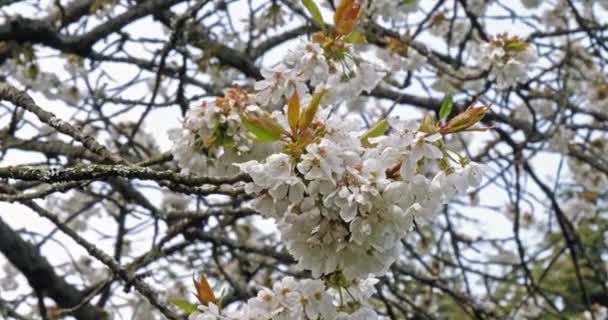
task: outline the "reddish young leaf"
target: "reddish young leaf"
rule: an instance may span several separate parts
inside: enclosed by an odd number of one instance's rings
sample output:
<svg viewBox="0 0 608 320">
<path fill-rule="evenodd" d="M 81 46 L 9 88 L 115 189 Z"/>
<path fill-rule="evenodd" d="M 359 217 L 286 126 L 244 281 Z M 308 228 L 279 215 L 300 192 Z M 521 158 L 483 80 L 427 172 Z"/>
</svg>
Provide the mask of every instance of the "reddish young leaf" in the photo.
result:
<svg viewBox="0 0 608 320">
<path fill-rule="evenodd" d="M 196 291 L 195 295 L 201 304 L 207 306 L 210 302 L 216 304 L 217 300 L 204 274 L 201 274 L 199 282 L 193 275 L 193 281 Z"/>
<path fill-rule="evenodd" d="M 290 98 L 288 102 L 288 108 L 287 112 L 288 118 L 288 122 L 293 134 L 295 134 L 298 127 L 299 116 L 300 114 L 300 101 L 299 96 L 296 90 L 294 90 L 294 92 Z"/>
<path fill-rule="evenodd" d="M 361 0 L 342 0 L 338 6 L 334 15 L 335 33 L 342 35 L 346 35 L 352 32 L 357 24 L 362 11 L 361 4 Z"/>
</svg>

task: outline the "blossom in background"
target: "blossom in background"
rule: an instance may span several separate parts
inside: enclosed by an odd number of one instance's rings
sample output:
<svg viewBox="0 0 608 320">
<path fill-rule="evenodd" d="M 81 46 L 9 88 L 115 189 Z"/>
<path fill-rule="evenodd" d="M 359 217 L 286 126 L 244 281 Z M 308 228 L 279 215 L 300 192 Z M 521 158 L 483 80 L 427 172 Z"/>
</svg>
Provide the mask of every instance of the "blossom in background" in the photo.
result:
<svg viewBox="0 0 608 320">
<path fill-rule="evenodd" d="M 468 19 L 455 19 L 453 22 L 450 18 L 449 20 L 444 13 L 439 13 L 432 17 L 431 24 L 430 33 L 438 37 L 449 39 L 449 45 L 453 46 L 458 45 L 466 38 L 467 34 L 471 28 L 470 23 Z"/>
<path fill-rule="evenodd" d="M 597 304 L 593 304 L 591 307 L 591 311 L 584 311 L 583 316 L 585 320 L 589 320 L 593 319 L 600 320 L 607 320 L 608 318 L 608 309 L 604 306 Z"/>
<path fill-rule="evenodd" d="M 406 35 L 403 39 L 392 37 L 385 37 L 384 41 L 385 45 L 385 48 L 376 48 L 375 55 L 385 64 L 387 69 L 393 72 L 402 71 L 412 71 L 420 69 L 427 61 L 426 57 L 422 55 L 416 50 L 414 48 L 410 48 L 409 41 Z"/>
<path fill-rule="evenodd" d="M 554 6 L 543 11 L 542 16 L 542 22 L 549 28 L 560 30 L 567 29 L 569 24 L 569 20 L 571 17 L 570 10 L 563 10 L 563 8 L 568 6 L 568 2 L 565 0 L 559 0 Z"/>
<path fill-rule="evenodd" d="M 549 141 L 549 150 L 556 152 L 567 154 L 569 145 L 571 144 L 574 138 L 574 131 L 573 131 L 562 126 L 558 126 L 554 131 Z"/>
<path fill-rule="evenodd" d="M 412 0 L 400 1 L 396 2 L 392 0 L 375 0 L 370 2 L 370 10 L 374 16 L 380 17 L 384 21 L 390 21 L 395 22 L 404 21 L 408 15 L 416 12 L 420 10 L 420 0 Z"/>
<path fill-rule="evenodd" d="M 470 12 L 477 16 L 481 16 L 485 14 L 486 11 L 489 6 L 493 1 L 494 0 L 468 0 L 467 3 L 467 7 Z"/>
<path fill-rule="evenodd" d="M 561 206 L 562 210 L 568 219 L 573 222 L 579 222 L 585 218 L 593 218 L 598 210 L 597 206 L 595 202 L 584 198 L 585 194 L 584 192 L 580 197 L 574 197 L 565 201 Z M 588 195 L 592 195 L 594 193 L 587 192 Z M 587 196 L 590 198 L 593 196 Z"/>
<path fill-rule="evenodd" d="M 333 320 L 338 319 L 362 319 L 371 320 L 378 319 L 378 315 L 374 312 L 366 302 L 375 290 L 373 286 L 378 280 L 371 278 L 349 283 L 344 287 L 336 288 L 327 286 L 324 281 L 308 279 L 298 280 L 289 276 L 274 283 L 272 288 L 263 288 L 259 290 L 256 296 L 250 299 L 238 310 L 220 310 L 216 304 L 199 305 L 198 311 L 189 315 L 189 320 L 229 320 L 252 319 L 282 319 L 286 320 L 303 319 Z"/>
<path fill-rule="evenodd" d="M 578 185 L 584 186 L 586 192 L 587 191 L 598 193 L 602 193 L 608 191 L 608 177 L 602 172 L 588 163 L 575 158 L 568 158 L 568 164 L 574 178 Z M 605 136 L 591 141 L 589 150 L 587 150 L 588 154 L 594 157 L 601 157 L 608 153 L 608 140 Z"/>
<path fill-rule="evenodd" d="M 32 61 L 21 61 L 18 59 L 8 59 L 2 66 L 1 70 L 3 75 L 9 75 L 23 85 L 41 93 L 47 98 L 51 100 L 55 100 L 64 101 L 69 104 L 73 105 L 77 105 L 82 102 L 81 90 L 70 81 L 61 80 L 55 73 L 42 71 L 37 64 Z"/>
<path fill-rule="evenodd" d="M 495 37 L 488 42 L 484 42 L 479 45 L 475 53 L 475 57 L 479 62 L 479 67 L 490 71 L 489 78 L 496 82 L 497 89 L 507 89 L 527 80 L 530 66 L 536 61 L 537 57 L 536 52 L 533 47 L 529 45 L 521 39 L 515 36 L 510 36 L 503 34 Z"/>
<path fill-rule="evenodd" d="M 523 6 L 529 9 L 537 8 L 541 3 L 543 1 L 539 0 L 521 0 Z"/>
<path fill-rule="evenodd" d="M 586 82 L 587 86 L 587 90 L 585 90 L 587 96 L 588 102 L 588 108 L 599 113 L 603 114 L 608 115 L 608 80 L 603 76 L 598 74 L 593 78 L 596 78 L 591 81 Z"/>
<path fill-rule="evenodd" d="M 0 289 L 5 292 L 10 292 L 16 290 L 19 286 L 17 279 L 18 274 L 19 276 L 19 271 L 10 263 L 2 263 L 2 269 L 4 276 L 0 282 Z"/>
</svg>

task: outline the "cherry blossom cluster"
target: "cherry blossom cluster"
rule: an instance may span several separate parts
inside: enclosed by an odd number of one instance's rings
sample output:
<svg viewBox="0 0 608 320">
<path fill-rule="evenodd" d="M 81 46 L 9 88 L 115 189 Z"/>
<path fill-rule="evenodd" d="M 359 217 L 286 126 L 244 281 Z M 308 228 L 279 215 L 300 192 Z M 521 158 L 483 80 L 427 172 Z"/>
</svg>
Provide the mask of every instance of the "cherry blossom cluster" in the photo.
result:
<svg viewBox="0 0 608 320">
<path fill-rule="evenodd" d="M 236 170 L 232 163 L 262 158 L 271 152 L 272 147 L 266 144 L 255 144 L 241 122 L 240 113 L 246 110 L 252 114 L 259 110 L 254 101 L 254 97 L 240 88 L 231 88 L 226 91 L 225 96 L 217 98 L 213 101 L 205 102 L 200 106 L 191 109 L 187 112 L 182 128 L 174 129 L 169 132 L 169 138 L 173 141 L 172 153 L 174 158 L 185 173 L 193 172 L 198 174 L 221 175 L 235 174 Z"/>
<path fill-rule="evenodd" d="M 276 220 L 287 247 L 299 262 L 299 267 L 312 271 L 314 277 L 340 272 L 350 279 L 364 277 L 369 274 L 382 275 L 397 258 L 399 241 L 411 228 L 414 222 L 423 223 L 445 203 L 455 195 L 466 191 L 468 187 L 479 185 L 482 176 L 479 165 L 464 159 L 448 150 L 442 139 L 442 132 L 433 132 L 428 123 L 419 123 L 392 118 L 387 121 L 392 133 L 369 138 L 356 121 L 329 114 L 330 108 L 325 108 L 312 123 L 311 137 L 285 143 L 283 152 L 271 155 L 263 161 L 254 160 L 239 164 L 240 169 L 253 179 L 244 190 L 254 195 L 253 206 L 262 213 Z"/>
<path fill-rule="evenodd" d="M 256 83 L 255 87 L 258 91 L 257 102 L 266 106 L 275 106 L 293 94 L 294 89 L 302 99 L 310 95 L 308 85 L 315 87 L 329 87 L 333 89 L 327 98 L 336 103 L 350 98 L 359 96 L 362 92 L 370 92 L 379 82 L 382 78 L 381 66 L 367 61 L 348 43 L 336 43 L 319 35 L 316 41 L 306 43 L 297 47 L 287 55 L 282 63 L 271 69 L 263 69 L 262 74 L 266 79 Z M 331 48 L 334 44 L 338 47 Z"/>
<path fill-rule="evenodd" d="M 577 75 L 581 78 L 582 82 L 581 88 L 576 88 L 585 93 L 584 97 L 587 102 L 583 105 L 591 111 L 599 113 L 604 115 L 608 115 L 608 78 L 604 72 L 597 66 L 593 64 L 591 58 L 585 59 L 589 55 L 578 57 L 578 71 Z"/>
<path fill-rule="evenodd" d="M 364 50 L 355 45 L 363 41 L 363 35 L 359 34 L 354 28 L 362 10 L 360 1 L 344 1 L 348 4 L 339 8 L 334 20 L 335 25 L 333 33 L 320 32 L 313 34 L 312 41 L 298 44 L 274 67 L 261 70 L 264 80 L 258 81 L 255 85 L 257 101 L 260 105 L 278 109 L 296 92 L 301 99 L 305 100 L 311 96 L 310 88 L 320 88 L 327 87 L 332 88 L 325 98 L 327 102 L 334 104 L 357 97 L 363 92 L 369 92 L 376 87 L 385 75 L 385 67 L 364 57 Z"/>
<path fill-rule="evenodd" d="M 599 76 L 592 81 L 588 83 L 589 87 L 587 91 L 589 106 L 590 109 L 599 113 L 608 114 L 607 109 L 608 111 L 608 79 Z"/>
<path fill-rule="evenodd" d="M 462 42 L 464 39 L 468 30 L 470 29 L 470 24 L 469 20 L 464 18 L 457 19 L 451 20 L 443 11 L 433 16 L 431 23 L 430 33 L 438 37 L 445 38 L 450 41 L 447 43 L 451 46 L 455 46 Z"/>
<path fill-rule="evenodd" d="M 569 166 L 574 178 L 578 185 L 582 186 L 587 191 L 597 193 L 602 193 L 608 190 L 608 177 L 598 170 L 587 163 L 576 159 L 577 158 L 569 158 Z M 595 155 L 599 156 L 608 153 L 608 138 L 603 136 L 592 140 L 590 144 L 589 153 Z"/>
<path fill-rule="evenodd" d="M 379 17 L 384 21 L 388 21 L 394 23 L 403 22 L 407 21 L 407 16 L 417 12 L 421 9 L 421 4 L 424 2 L 420 0 L 406 0 L 402 1 L 386 0 L 374 0 L 372 1 L 368 1 L 369 5 L 369 10 L 374 17 Z M 483 15 L 493 0 L 469 0 L 467 3 L 467 9 L 472 13 L 478 16 Z"/>
<path fill-rule="evenodd" d="M 373 280 L 359 281 L 370 275 L 382 275 L 397 258 L 397 244 L 414 223 L 425 223 L 440 206 L 456 194 L 481 183 L 480 166 L 463 158 L 447 149 L 442 140 L 444 134 L 467 130 L 482 117 L 486 107 L 471 108 L 441 126 L 427 116 L 421 123 L 391 117 L 366 131 L 354 120 L 331 115 L 328 107 L 320 111 L 310 120 L 306 120 L 310 110 L 322 103 L 316 94 L 307 108 L 293 117 L 297 99 L 291 99 L 286 111 L 287 119 L 278 117 L 243 118 L 256 138 L 272 135 L 273 130 L 282 132 L 283 149 L 261 161 L 253 160 L 237 165 L 253 179 L 246 186 L 246 191 L 256 196 L 252 204 L 258 211 L 277 220 L 283 238 L 289 250 L 299 261 L 299 267 L 312 271 L 313 277 L 323 280 L 297 280 L 286 278 L 274 284 L 272 289 L 264 289 L 237 311 L 223 310 L 214 299 L 206 299 L 198 312 L 191 314 L 189 319 L 376 319 L 376 314 L 364 303 L 371 296 Z M 200 298 L 205 290 L 198 290 Z M 283 124 L 289 129 L 280 129 Z M 384 134 L 390 128 L 392 133 Z"/>
<path fill-rule="evenodd" d="M 580 188 L 576 190 L 572 194 L 562 205 L 563 210 L 571 221 L 579 221 L 585 218 L 594 218 L 599 211 L 600 195 L 605 193 L 608 188 L 608 178 L 602 171 L 598 170 L 586 162 L 573 158 L 568 158 L 568 163 L 573 179 Z M 589 146 L 589 154 L 596 156 L 608 153 L 608 140 L 604 137 L 599 137 L 592 140 Z"/>
<path fill-rule="evenodd" d="M 273 284 L 272 288 L 263 288 L 258 292 L 256 297 L 249 299 L 246 303 L 236 310 L 221 309 L 221 304 L 209 290 L 206 295 L 200 289 L 198 295 L 201 304 L 198 312 L 190 313 L 189 320 L 226 320 L 249 319 L 254 320 L 283 319 L 287 320 L 300 319 L 339 320 L 369 320 L 378 319 L 377 315 L 370 306 L 365 303 L 375 290 L 374 285 L 379 280 L 372 278 L 351 283 L 346 287 L 336 287 L 328 286 L 321 280 L 304 279 L 300 280 L 290 277 L 286 277 Z"/>
<path fill-rule="evenodd" d="M 486 113 L 488 106 L 472 106 L 448 120 L 452 107 L 451 97 L 443 103 L 438 120 L 428 114 L 422 121 L 404 120 L 395 116 L 380 119 L 368 129 L 355 118 L 342 115 L 338 110 L 339 105 L 374 89 L 384 76 L 383 67 L 364 58 L 363 52 L 354 47 L 358 36 L 354 27 L 361 14 L 362 1 L 342 1 L 336 11 L 333 30 L 329 32 L 321 21 L 315 20 L 323 31 L 313 35 L 312 40 L 290 51 L 278 64 L 261 72 L 265 80 L 255 82 L 256 95 L 250 95 L 239 89 L 233 89 L 223 98 L 188 113 L 183 130 L 171 134 L 176 144 L 176 158 L 182 167 L 198 172 L 213 166 L 231 164 L 252 179 L 244 185 L 244 191 L 252 196 L 251 206 L 266 217 L 274 219 L 286 248 L 298 262 L 297 268 L 310 271 L 313 279 L 297 281 L 289 277 L 275 283 L 272 289 L 263 289 L 234 314 L 217 303 L 206 281 L 196 283 L 201 310 L 189 319 L 375 319 L 375 313 L 364 304 L 373 290 L 360 279 L 384 275 L 398 258 L 400 241 L 413 227 L 431 221 L 434 213 L 455 196 L 481 184 L 483 167 L 450 149 L 443 138 L 457 132 L 485 130 L 474 127 Z M 229 151 L 247 153 L 256 145 L 271 144 L 275 151 L 263 156 L 226 160 L 221 157 Z M 385 55 L 400 54 L 400 40 L 389 41 Z M 369 288 L 358 293 L 359 284 Z"/>
<path fill-rule="evenodd" d="M 395 22 L 396 21 L 404 21 L 407 15 L 417 12 L 420 8 L 420 0 L 416 0 L 402 1 L 398 3 L 394 1 L 390 0 L 375 0 L 369 2 L 370 11 L 373 15 L 381 18 L 382 20 L 387 21 Z"/>
<path fill-rule="evenodd" d="M 528 78 L 528 72 L 531 65 L 537 58 L 536 51 L 527 43 L 518 37 L 502 34 L 496 36 L 488 42 L 482 42 L 478 47 L 476 53 L 476 59 L 479 63 L 480 67 L 489 71 L 489 79 L 495 81 L 498 89 L 507 89 L 527 80 Z"/>
</svg>

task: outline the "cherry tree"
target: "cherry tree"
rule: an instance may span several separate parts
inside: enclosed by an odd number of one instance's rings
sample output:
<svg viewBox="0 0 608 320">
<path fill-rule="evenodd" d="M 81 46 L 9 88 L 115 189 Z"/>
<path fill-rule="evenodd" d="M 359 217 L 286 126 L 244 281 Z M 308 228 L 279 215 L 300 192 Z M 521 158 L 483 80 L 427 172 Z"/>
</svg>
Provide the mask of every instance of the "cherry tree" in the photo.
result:
<svg viewBox="0 0 608 320">
<path fill-rule="evenodd" d="M 495 0 L 412 1 L 378 0 L 90 0 L 48 1 L 1 1 L 0 42 L 0 316 L 9 319 L 178 319 L 199 320 L 274 319 L 608 319 L 608 160 L 608 72 L 608 0 L 503 1 Z"/>
</svg>

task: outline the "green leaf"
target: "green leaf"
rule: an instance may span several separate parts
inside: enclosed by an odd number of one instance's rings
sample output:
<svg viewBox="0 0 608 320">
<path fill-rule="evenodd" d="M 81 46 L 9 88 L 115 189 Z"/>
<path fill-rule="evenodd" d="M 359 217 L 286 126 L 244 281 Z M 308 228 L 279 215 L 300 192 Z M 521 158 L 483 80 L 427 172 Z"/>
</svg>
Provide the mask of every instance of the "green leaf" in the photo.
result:
<svg viewBox="0 0 608 320">
<path fill-rule="evenodd" d="M 321 89 L 320 91 L 314 94 L 309 104 L 300 116 L 299 125 L 300 130 L 304 130 L 309 127 L 313 120 L 318 110 L 321 100 L 327 91 L 327 89 Z"/>
<path fill-rule="evenodd" d="M 344 39 L 345 42 L 355 44 L 363 44 L 367 43 L 367 39 L 363 33 L 357 30 L 355 30 L 348 34 Z"/>
<path fill-rule="evenodd" d="M 222 291 L 220 293 L 220 299 L 219 297 L 217 306 L 219 310 L 222 310 L 225 298 L 226 298 L 227 294 L 227 293 L 225 289 L 226 288 L 222 288 Z"/>
<path fill-rule="evenodd" d="M 188 314 L 194 313 L 194 312 L 198 311 L 198 308 L 194 305 L 185 300 L 179 299 L 174 299 L 169 301 L 171 303 L 180 309 Z"/>
<path fill-rule="evenodd" d="M 439 121 L 441 121 L 447 118 L 450 114 L 452 110 L 453 106 L 453 98 L 451 94 L 448 94 L 444 99 L 440 108 L 439 113 Z"/>
<path fill-rule="evenodd" d="M 268 115 L 261 116 L 250 114 L 245 113 L 241 114 L 241 118 L 243 125 L 252 135 L 254 139 L 258 142 L 271 142 L 278 141 L 285 132 L 277 122 Z"/>
<path fill-rule="evenodd" d="M 314 0 L 302 0 L 302 2 L 304 6 L 311 15 L 316 24 L 320 27 L 323 32 L 323 33 L 327 33 L 327 30 L 325 25 L 320 11 Z"/>
<path fill-rule="evenodd" d="M 373 138 L 378 137 L 384 135 L 387 130 L 389 126 L 389 124 L 387 120 L 386 119 L 382 119 L 373 126 L 368 130 L 365 133 L 360 139 L 363 146 L 371 146 L 371 143 L 369 142 L 369 138 Z"/>
</svg>

